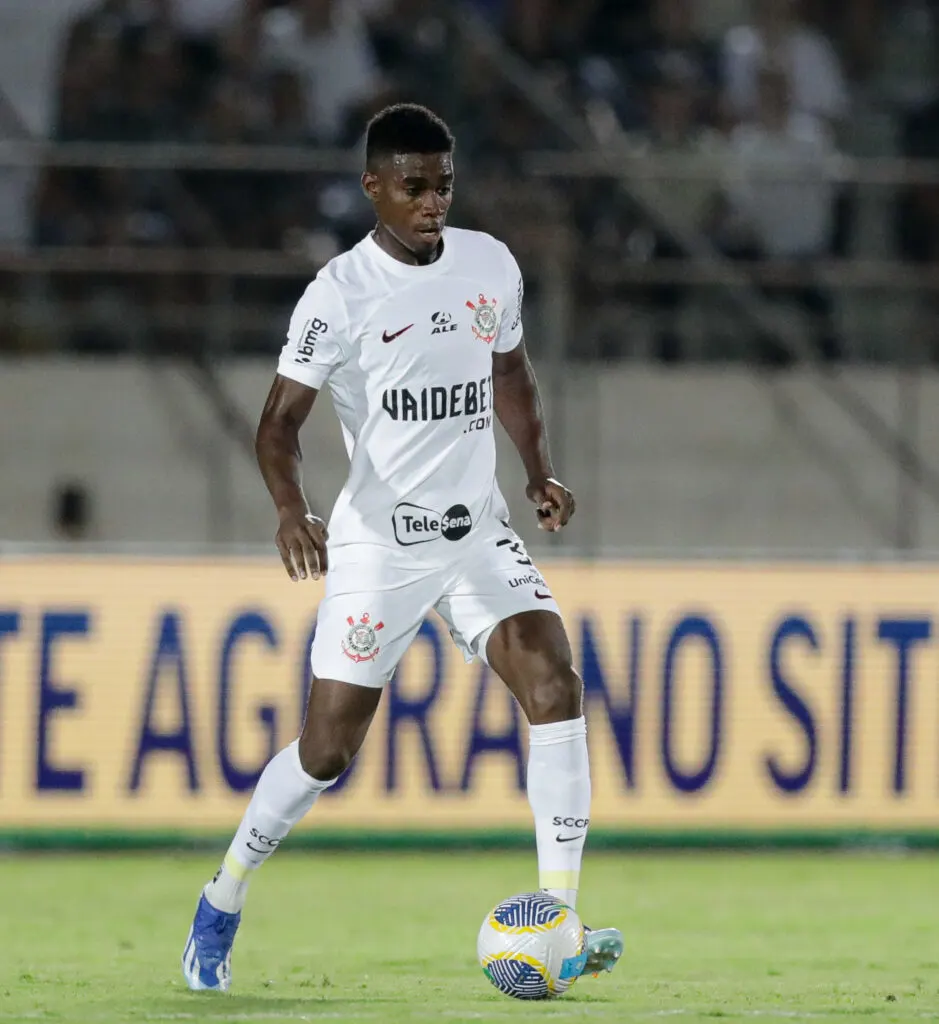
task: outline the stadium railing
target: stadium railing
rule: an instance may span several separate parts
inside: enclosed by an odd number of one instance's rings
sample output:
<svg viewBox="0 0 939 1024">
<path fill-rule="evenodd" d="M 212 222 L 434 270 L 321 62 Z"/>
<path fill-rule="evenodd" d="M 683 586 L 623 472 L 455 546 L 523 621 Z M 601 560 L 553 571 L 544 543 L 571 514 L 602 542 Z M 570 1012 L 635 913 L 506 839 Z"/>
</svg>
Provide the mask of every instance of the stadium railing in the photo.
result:
<svg viewBox="0 0 939 1024">
<path fill-rule="evenodd" d="M 845 341 L 844 360 L 890 366 L 899 386 L 912 396 L 916 368 L 934 360 L 935 297 L 939 287 L 939 266 L 928 263 L 913 264 L 889 257 L 887 244 L 870 246 L 867 255 L 794 264 L 754 260 L 730 262 L 697 252 L 685 257 L 623 259 L 604 270 L 613 300 L 583 298 L 577 279 L 591 251 L 578 242 L 570 223 L 556 224 L 556 244 L 541 244 L 524 271 L 531 284 L 526 314 L 537 333 L 550 414 L 558 417 L 569 368 L 586 360 L 658 358 L 653 345 L 662 310 L 648 311 L 647 290 L 669 286 L 682 289 L 689 314 L 679 319 L 680 357 L 707 362 L 715 359 L 747 362 L 754 358 L 753 340 L 764 328 L 778 337 L 780 347 L 811 371 L 822 359 L 812 342 L 813 318 L 790 304 L 767 324 L 764 308 L 750 308 L 756 288 L 820 288 L 835 296 L 836 318 Z M 237 280 L 305 281 L 319 265 L 307 255 L 266 249 L 254 251 L 227 249 L 216 243 L 210 248 L 12 246 L 0 251 L 0 286 L 8 322 L 38 324 L 39 342 L 22 345 L 24 352 L 62 348 L 71 328 L 94 321 L 96 312 L 81 302 L 57 302 L 47 284 L 77 275 L 101 275 L 113 280 L 204 279 L 213 284 L 201 301 L 153 299 L 142 312 L 147 326 L 190 331 L 199 337 L 203 367 L 217 357 L 239 351 L 238 338 L 247 330 L 264 337 L 286 310 L 240 297 Z M 45 167 L 185 170 L 268 171 L 356 176 L 360 159 L 356 152 L 285 147 L 0 141 L 0 167 L 38 170 Z M 811 373 L 816 389 L 844 411 L 868 438 L 871 447 L 895 462 L 898 482 L 898 524 L 892 539 L 902 548 L 912 531 L 902 525 L 911 490 L 939 508 L 939 474 L 920 450 L 914 424 L 890 425 L 859 389 L 827 372 Z M 691 160 L 650 153 L 613 159 L 609 154 L 538 152 L 526 154 L 521 163 L 530 176 L 553 182 L 562 194 L 572 181 L 600 182 L 614 176 L 667 192 L 669 186 L 715 174 Z M 862 203 L 872 195 L 882 205 L 901 188 L 939 184 L 939 162 L 838 157 L 830 162 L 830 180 L 860 189 Z M 850 473 L 799 406 L 785 397 L 771 376 L 754 374 L 812 457 L 851 488 Z M 234 423 L 232 435 L 244 442 L 248 424 Z M 617 335 L 612 351 L 602 346 L 602 331 Z M 702 324 L 723 339 L 716 344 L 701 336 Z M 155 354 L 135 342 L 130 349 Z M 223 395 L 218 416 L 227 415 Z M 472 191 L 472 172 L 463 188 Z"/>
</svg>

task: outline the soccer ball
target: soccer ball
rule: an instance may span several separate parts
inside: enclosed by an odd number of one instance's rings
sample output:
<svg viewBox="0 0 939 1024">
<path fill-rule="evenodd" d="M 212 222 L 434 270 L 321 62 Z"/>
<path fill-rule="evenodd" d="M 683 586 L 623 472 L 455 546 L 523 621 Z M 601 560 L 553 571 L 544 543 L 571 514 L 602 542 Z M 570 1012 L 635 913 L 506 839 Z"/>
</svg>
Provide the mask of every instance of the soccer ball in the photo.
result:
<svg viewBox="0 0 939 1024">
<path fill-rule="evenodd" d="M 545 892 L 519 894 L 500 903 L 484 919 L 477 939 L 477 955 L 484 972 L 495 987 L 504 994 L 520 999 L 533 1000 L 557 997 L 564 993 L 582 973 L 586 962 L 586 943 L 584 926 L 574 910 Z"/>
</svg>

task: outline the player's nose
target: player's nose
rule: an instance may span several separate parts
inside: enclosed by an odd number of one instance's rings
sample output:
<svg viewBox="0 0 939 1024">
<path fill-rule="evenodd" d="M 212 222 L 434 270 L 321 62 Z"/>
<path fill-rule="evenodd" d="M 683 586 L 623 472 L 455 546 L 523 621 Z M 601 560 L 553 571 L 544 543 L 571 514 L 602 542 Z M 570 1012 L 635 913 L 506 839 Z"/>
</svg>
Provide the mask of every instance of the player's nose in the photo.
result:
<svg viewBox="0 0 939 1024">
<path fill-rule="evenodd" d="M 436 219 L 442 216 L 447 210 L 449 203 L 447 198 L 436 193 L 432 192 L 425 200 L 422 209 L 423 215 Z"/>
</svg>

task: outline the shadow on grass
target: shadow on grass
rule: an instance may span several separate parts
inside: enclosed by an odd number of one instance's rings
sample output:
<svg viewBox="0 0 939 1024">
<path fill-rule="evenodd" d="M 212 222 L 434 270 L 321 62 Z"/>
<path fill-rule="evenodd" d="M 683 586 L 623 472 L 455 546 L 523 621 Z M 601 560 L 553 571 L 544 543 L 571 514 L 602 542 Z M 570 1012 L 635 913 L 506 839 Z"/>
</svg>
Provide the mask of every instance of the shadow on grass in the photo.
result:
<svg viewBox="0 0 939 1024">
<path fill-rule="evenodd" d="M 181 991 L 149 1001 L 147 1015 L 152 1018 L 185 1019 L 188 1013 L 195 1019 L 237 1019 L 241 1016 L 276 1019 L 278 1012 L 294 1016 L 308 1015 L 312 1017 L 338 1012 L 345 1008 L 369 1006 L 383 1006 L 408 1003 L 406 995 L 394 996 L 365 991 L 336 995 L 312 994 L 308 996 L 282 996 L 274 993 L 240 994 Z"/>
<path fill-rule="evenodd" d="M 333 1021 L 366 1019 L 385 1020 L 397 1008 L 414 1010 L 412 996 L 364 992 L 339 995 L 312 995 L 308 997 L 280 996 L 273 993 L 236 995 L 182 992 L 150 1001 L 143 1020 L 193 1020 L 260 1021 L 329 1019 Z M 582 1010 L 617 1001 L 614 995 L 579 993 L 572 998 L 533 1003 L 502 998 L 487 993 L 479 998 L 468 1000 L 463 1008 L 453 1006 L 442 1015 L 453 1020 L 465 1012 L 467 1019 L 484 1019 L 488 1011 L 502 1010 L 500 1017 L 520 1011 L 525 1007 L 576 1013 L 578 1003 Z"/>
</svg>

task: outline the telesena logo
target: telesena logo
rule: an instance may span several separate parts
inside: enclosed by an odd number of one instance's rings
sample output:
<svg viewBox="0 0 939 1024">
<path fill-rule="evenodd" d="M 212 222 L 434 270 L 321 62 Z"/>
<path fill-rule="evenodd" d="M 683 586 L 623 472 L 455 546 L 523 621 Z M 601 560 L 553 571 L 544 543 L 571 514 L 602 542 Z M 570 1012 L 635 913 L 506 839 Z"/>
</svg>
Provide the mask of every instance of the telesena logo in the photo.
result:
<svg viewBox="0 0 939 1024">
<path fill-rule="evenodd" d="M 411 546 L 432 541 L 441 538 L 451 541 L 460 540 L 468 534 L 472 527 L 472 518 L 467 506 L 460 504 L 455 504 L 441 514 L 429 508 L 406 502 L 402 502 L 395 507 L 392 519 L 395 538 L 401 546 Z"/>
</svg>

